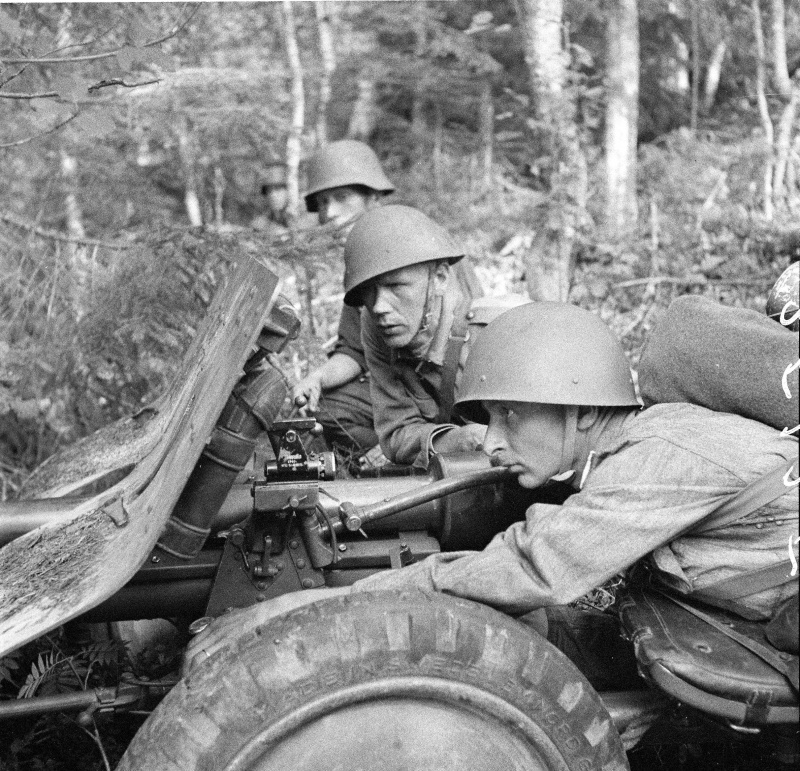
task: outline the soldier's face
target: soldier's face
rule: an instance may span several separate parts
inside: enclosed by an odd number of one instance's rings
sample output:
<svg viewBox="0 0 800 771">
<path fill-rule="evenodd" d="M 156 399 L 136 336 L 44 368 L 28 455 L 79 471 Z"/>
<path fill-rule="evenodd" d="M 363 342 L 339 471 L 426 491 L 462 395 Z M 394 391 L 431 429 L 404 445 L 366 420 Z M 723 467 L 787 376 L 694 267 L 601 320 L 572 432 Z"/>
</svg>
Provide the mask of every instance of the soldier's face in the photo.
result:
<svg viewBox="0 0 800 771">
<path fill-rule="evenodd" d="M 423 263 L 405 267 L 382 275 L 372 280 L 362 293 L 362 298 L 367 309 L 373 317 L 378 330 L 387 346 L 394 349 L 401 348 L 409 344 L 421 327 L 427 297 L 430 269 L 428 263 Z"/>
<path fill-rule="evenodd" d="M 266 190 L 265 195 L 268 207 L 271 212 L 277 214 L 283 212 L 288 203 L 288 192 L 286 187 L 270 185 Z"/>
<path fill-rule="evenodd" d="M 565 430 L 565 411 L 561 405 L 539 404 L 516 402 L 483 401 L 483 405 L 489 416 L 490 420 L 483 443 L 483 452 L 490 456 L 493 465 L 505 466 L 518 475 L 518 481 L 521 486 L 532 489 L 540 486 L 559 473 Z"/>
<path fill-rule="evenodd" d="M 343 186 L 324 190 L 316 194 L 316 201 L 318 209 L 318 220 L 321 225 L 332 223 L 339 226 L 352 222 L 369 208 L 373 200 L 374 196 L 359 189 L 348 186 Z"/>
</svg>

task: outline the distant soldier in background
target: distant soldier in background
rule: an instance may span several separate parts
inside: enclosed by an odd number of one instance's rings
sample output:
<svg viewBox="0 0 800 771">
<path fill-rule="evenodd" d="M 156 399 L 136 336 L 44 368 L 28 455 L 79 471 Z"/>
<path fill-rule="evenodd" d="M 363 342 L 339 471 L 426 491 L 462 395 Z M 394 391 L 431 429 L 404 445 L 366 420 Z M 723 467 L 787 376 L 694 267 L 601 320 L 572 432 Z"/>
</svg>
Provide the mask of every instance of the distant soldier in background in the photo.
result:
<svg viewBox="0 0 800 771">
<path fill-rule="evenodd" d="M 287 212 L 289 200 L 286 177 L 286 166 L 282 163 L 273 163 L 267 167 L 261 180 L 261 193 L 265 197 L 267 205 L 267 217 L 270 222 L 286 227 L 288 226 L 288 217 Z"/>
<path fill-rule="evenodd" d="M 322 426 L 328 446 L 360 461 L 362 465 L 379 465 L 384 462 L 373 425 L 373 413 L 367 369 L 361 339 L 361 326 L 359 309 L 345 305 L 342 309 L 335 346 L 324 364 L 311 372 L 294 387 L 292 397 L 305 413 L 313 413 Z M 308 212 L 316 213 L 320 224 L 332 223 L 342 228 L 350 226 L 360 215 L 378 205 L 383 197 L 393 192 L 395 188 L 384 172 L 374 151 L 364 143 L 352 139 L 333 142 L 321 148 L 307 161 L 307 191 L 304 196 Z"/>
</svg>

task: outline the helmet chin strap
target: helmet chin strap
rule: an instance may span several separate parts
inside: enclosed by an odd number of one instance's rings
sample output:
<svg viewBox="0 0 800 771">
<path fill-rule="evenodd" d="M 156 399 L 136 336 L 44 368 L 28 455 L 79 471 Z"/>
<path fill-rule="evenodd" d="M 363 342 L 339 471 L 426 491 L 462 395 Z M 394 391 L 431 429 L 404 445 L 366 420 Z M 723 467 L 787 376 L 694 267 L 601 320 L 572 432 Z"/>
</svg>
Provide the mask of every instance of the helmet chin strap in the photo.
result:
<svg viewBox="0 0 800 771">
<path fill-rule="evenodd" d="M 559 472 L 550 479 L 554 481 L 565 481 L 575 474 L 573 466 L 575 456 L 575 451 L 578 432 L 577 428 L 579 409 L 578 405 L 565 405 L 564 408 L 565 413 L 564 434 Z"/>
<path fill-rule="evenodd" d="M 429 267 L 429 274 L 422 320 L 420 327 L 410 342 L 407 347 L 412 354 L 418 358 L 422 359 L 429 348 L 433 339 L 435 325 L 441 315 L 442 303 L 442 295 L 437 295 L 434 289 L 434 278 L 436 267 L 435 261 Z"/>
</svg>

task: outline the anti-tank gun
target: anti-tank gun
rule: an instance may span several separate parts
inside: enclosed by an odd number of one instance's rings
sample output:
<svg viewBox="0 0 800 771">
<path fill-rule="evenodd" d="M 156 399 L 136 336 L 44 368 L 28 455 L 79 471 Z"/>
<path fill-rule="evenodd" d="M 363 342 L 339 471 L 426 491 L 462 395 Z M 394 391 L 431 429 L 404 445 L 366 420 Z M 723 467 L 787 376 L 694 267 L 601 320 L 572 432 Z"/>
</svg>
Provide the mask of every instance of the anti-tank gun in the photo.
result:
<svg viewBox="0 0 800 771">
<path fill-rule="evenodd" d="M 129 454 L 98 453 L 90 489 L 72 476 L 68 458 L 57 477 L 34 473 L 30 490 L 46 494 L 3 508 L 0 529 L 9 543 L 0 554 L 6 604 L 0 618 L 3 653 L 73 618 L 87 622 L 179 617 L 188 620 L 199 641 L 213 618 L 236 608 L 252 614 L 275 597 L 325 587 L 343 587 L 377 570 L 400 569 L 434 552 L 482 548 L 494 534 L 522 515 L 530 500 L 501 469 L 491 468 L 480 454 L 436 458 L 426 474 L 401 473 L 357 479 L 336 477 L 332 456 L 306 449 L 316 427 L 312 419 L 277 420 L 287 389 L 272 361 L 297 330 L 290 308 L 277 297 L 275 278 L 254 264 L 242 266 L 210 312 L 173 390 L 111 438 L 127 437 Z M 269 768 L 329 769 L 333 756 L 343 768 L 538 768 L 626 768 L 627 761 L 620 738 L 665 704 L 683 703 L 678 720 L 711 721 L 740 737 L 777 736 L 784 759 L 791 761 L 791 739 L 797 719 L 797 699 L 762 662 L 727 652 L 711 670 L 709 653 L 724 645 L 677 609 L 644 592 L 621 601 L 621 615 L 651 687 L 629 692 L 597 694 L 570 661 L 528 626 L 484 606 L 439 595 L 383 592 L 332 598 L 233 634 L 229 646 L 186 662 L 183 678 L 154 684 L 132 679 L 115 687 L 0 703 L 0 718 L 62 710 L 92 714 L 152 705 L 174 684 L 122 759 L 120 769 Z M 94 532 L 93 549 L 57 562 L 45 547 Z M 8 567 L 27 564 L 31 578 L 27 582 Z M 539 492 L 540 500 L 559 502 L 559 490 Z M 45 571 L 49 582 L 38 581 L 32 570 Z M 94 449 L 106 450 L 106 434 Z M 265 431 L 270 445 L 258 442 Z"/>
</svg>

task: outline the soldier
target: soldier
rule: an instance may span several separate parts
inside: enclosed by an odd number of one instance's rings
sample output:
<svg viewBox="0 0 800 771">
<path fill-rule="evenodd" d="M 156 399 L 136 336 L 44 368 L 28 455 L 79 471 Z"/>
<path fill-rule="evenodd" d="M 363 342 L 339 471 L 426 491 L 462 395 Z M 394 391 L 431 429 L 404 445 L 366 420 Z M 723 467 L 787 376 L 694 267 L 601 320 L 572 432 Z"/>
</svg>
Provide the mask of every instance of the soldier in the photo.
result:
<svg viewBox="0 0 800 771">
<path fill-rule="evenodd" d="M 345 304 L 341 313 L 335 347 L 324 364 L 310 373 L 293 388 L 292 397 L 299 403 L 304 402 L 303 413 L 314 413 L 321 424 L 329 447 L 338 448 L 347 455 L 354 454 L 361 456 L 379 443 L 374 428 L 367 372 L 361 341 L 359 311 Z M 308 190 L 304 196 L 308 212 L 317 214 L 319 223 L 345 227 L 395 189 L 385 174 L 374 151 L 362 142 L 351 140 L 334 141 L 322 148 L 309 159 L 307 167 Z M 380 463 L 380 452 L 372 452 L 369 457 L 375 464 Z"/>
<path fill-rule="evenodd" d="M 798 525 L 797 438 L 754 420 L 688 403 L 667 403 L 640 410 L 624 351 L 607 326 L 595 314 L 564 303 L 529 303 L 505 312 L 481 332 L 467 360 L 455 409 L 462 417 L 487 426 L 482 447 L 494 465 L 509 467 L 524 488 L 539 488 L 554 478 L 569 478 L 575 491 L 562 505 L 534 503 L 524 519 L 498 534 L 482 552 L 437 553 L 414 565 L 374 574 L 347 587 L 281 597 L 251 615 L 248 625 L 320 598 L 359 591 L 423 588 L 477 601 L 521 618 L 569 656 L 598 690 L 636 687 L 637 675 L 631 644 L 619 638 L 617 622 L 609 613 L 571 608 L 566 605 L 637 563 L 646 563 L 652 578 L 670 591 L 734 611 L 747 619 L 767 619 L 796 598 L 798 581 L 790 575 Z M 233 620 L 219 624 L 206 647 L 212 651 L 223 643 Z M 750 495 L 763 482 L 767 482 L 756 500 L 732 499 L 744 490 Z"/>
<path fill-rule="evenodd" d="M 265 197 L 267 205 L 267 218 L 270 222 L 284 227 L 288 225 L 287 213 L 288 201 L 288 191 L 286 181 L 286 169 L 283 163 L 272 163 L 267 166 L 261 181 L 261 193 Z"/>
<path fill-rule="evenodd" d="M 426 467 L 431 453 L 477 450 L 483 436 L 483 427 L 453 419 L 451 410 L 466 355 L 478 329 L 503 310 L 526 300 L 520 296 L 479 299 L 482 293 L 461 248 L 456 245 L 445 230 L 417 209 L 393 204 L 366 213 L 356 222 L 345 244 L 345 304 L 362 307 L 362 341 L 370 377 L 376 428 L 384 454 L 395 463 Z"/>
</svg>

